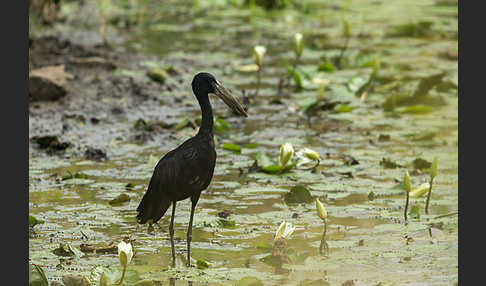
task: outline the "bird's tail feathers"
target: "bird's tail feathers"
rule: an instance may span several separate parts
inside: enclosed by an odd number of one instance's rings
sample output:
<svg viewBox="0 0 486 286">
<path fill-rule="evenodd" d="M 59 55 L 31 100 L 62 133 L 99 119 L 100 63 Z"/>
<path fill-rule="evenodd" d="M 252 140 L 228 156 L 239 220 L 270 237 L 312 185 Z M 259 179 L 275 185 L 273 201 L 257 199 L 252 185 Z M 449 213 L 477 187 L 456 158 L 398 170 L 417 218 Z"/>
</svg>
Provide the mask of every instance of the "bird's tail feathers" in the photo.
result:
<svg viewBox="0 0 486 286">
<path fill-rule="evenodd" d="M 137 222 L 140 224 L 145 224 L 150 218 L 152 221 L 152 223 L 156 223 L 164 215 L 171 204 L 171 201 L 158 198 L 151 198 L 150 194 L 151 193 L 147 192 L 142 199 L 137 209 L 138 214 L 137 215 Z"/>
</svg>

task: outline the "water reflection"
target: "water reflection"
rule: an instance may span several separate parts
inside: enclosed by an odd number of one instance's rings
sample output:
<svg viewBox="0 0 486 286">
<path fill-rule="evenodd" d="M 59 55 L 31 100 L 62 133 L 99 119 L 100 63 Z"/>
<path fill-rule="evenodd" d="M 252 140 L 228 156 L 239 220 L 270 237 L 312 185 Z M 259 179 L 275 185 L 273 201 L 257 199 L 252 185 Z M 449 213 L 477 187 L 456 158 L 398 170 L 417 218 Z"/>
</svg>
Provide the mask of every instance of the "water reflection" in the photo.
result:
<svg viewBox="0 0 486 286">
<path fill-rule="evenodd" d="M 175 284 L 177 279 L 175 278 L 169 278 L 169 283 L 170 283 L 169 285 L 173 286 L 177 285 Z M 193 286 L 193 282 L 191 281 L 187 281 L 187 285 L 189 286 Z"/>
</svg>

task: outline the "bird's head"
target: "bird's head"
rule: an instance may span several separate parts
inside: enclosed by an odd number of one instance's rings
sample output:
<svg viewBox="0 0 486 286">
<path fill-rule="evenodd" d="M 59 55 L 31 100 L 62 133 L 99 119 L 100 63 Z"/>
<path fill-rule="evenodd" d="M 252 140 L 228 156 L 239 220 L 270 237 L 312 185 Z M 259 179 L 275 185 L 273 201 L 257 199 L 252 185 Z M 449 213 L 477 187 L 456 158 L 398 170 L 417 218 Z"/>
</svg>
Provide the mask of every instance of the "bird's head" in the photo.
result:
<svg viewBox="0 0 486 286">
<path fill-rule="evenodd" d="M 214 94 L 224 101 L 223 102 L 235 112 L 246 117 L 249 116 L 245 110 L 237 100 L 233 96 L 230 91 L 225 88 L 212 74 L 204 72 L 200 72 L 194 76 L 192 83 L 192 88 L 194 93 L 197 96 L 201 94 Z"/>
</svg>

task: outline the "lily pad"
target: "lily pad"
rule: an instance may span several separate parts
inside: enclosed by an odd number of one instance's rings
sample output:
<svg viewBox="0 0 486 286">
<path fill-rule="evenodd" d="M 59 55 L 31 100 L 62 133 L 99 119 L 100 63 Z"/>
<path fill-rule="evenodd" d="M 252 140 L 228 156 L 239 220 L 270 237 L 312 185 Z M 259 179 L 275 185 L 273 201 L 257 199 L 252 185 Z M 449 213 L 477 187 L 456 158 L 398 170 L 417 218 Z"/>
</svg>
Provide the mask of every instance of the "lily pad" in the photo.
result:
<svg viewBox="0 0 486 286">
<path fill-rule="evenodd" d="M 262 286 L 264 285 L 258 278 L 250 276 L 248 276 L 240 279 L 236 284 L 236 286 Z"/>
<path fill-rule="evenodd" d="M 241 153 L 241 147 L 238 145 L 231 143 L 225 143 L 221 145 L 222 149 L 235 152 L 236 153 Z"/>
<path fill-rule="evenodd" d="M 118 205 L 123 203 L 126 202 L 130 201 L 130 196 L 124 193 L 122 193 L 115 198 L 109 201 L 109 204 L 112 205 Z"/>
<path fill-rule="evenodd" d="M 122 275 L 122 270 L 117 267 L 108 266 L 104 266 L 100 265 L 101 266 L 96 266 L 90 271 L 90 275 L 89 277 L 91 281 L 99 281 L 103 272 L 106 277 L 108 286 L 109 285 L 118 283 Z M 123 282 L 123 285 L 130 285 L 135 283 L 140 280 L 139 275 L 137 271 L 132 269 L 127 269 L 125 275 Z"/>
<path fill-rule="evenodd" d="M 29 215 L 29 226 L 32 227 L 33 227 L 39 224 L 43 224 L 45 222 L 41 220 L 40 220 L 33 216 Z"/>
<path fill-rule="evenodd" d="M 40 266 L 32 264 L 29 264 L 29 286 L 48 286 L 48 282 L 45 274 L 43 270 Z"/>
<path fill-rule="evenodd" d="M 302 203 L 309 203 L 313 202 L 313 199 L 311 195 L 309 190 L 305 187 L 301 185 L 297 185 L 297 186 L 292 187 L 290 191 L 284 195 L 284 200 L 287 204 Z"/>
</svg>

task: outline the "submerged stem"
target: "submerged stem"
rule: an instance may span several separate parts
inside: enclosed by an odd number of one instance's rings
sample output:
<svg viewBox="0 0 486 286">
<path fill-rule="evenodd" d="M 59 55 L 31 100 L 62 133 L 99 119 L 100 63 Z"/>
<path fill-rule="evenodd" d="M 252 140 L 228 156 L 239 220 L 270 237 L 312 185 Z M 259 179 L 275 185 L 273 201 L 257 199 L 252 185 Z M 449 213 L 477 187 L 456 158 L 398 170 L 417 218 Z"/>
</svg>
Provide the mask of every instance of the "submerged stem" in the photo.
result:
<svg viewBox="0 0 486 286">
<path fill-rule="evenodd" d="M 126 265 L 123 269 L 122 275 L 118 284 L 118 285 L 122 285 L 122 281 L 123 282 L 126 270 Z"/>
<path fill-rule="evenodd" d="M 320 160 L 319 159 L 317 160 L 315 165 L 311 167 L 302 169 L 303 170 L 311 170 L 315 168 L 320 164 Z"/>
<path fill-rule="evenodd" d="M 434 177 L 431 177 L 429 185 L 429 189 L 426 202 L 425 213 L 428 214 L 429 203 L 432 189 L 433 181 Z"/>
<path fill-rule="evenodd" d="M 346 37 L 346 41 L 344 46 L 341 50 L 341 52 L 336 62 L 337 62 L 337 65 L 340 69 L 341 67 L 341 61 L 343 57 L 346 50 L 347 50 L 350 38 L 351 37 Z"/>
<path fill-rule="evenodd" d="M 255 95 L 258 96 L 261 82 L 261 66 L 258 67 L 257 76 L 257 89 Z"/>
<path fill-rule="evenodd" d="M 406 201 L 404 215 L 405 221 L 407 221 L 407 213 L 409 201 L 409 193 L 410 192 L 406 191 Z"/>
<path fill-rule="evenodd" d="M 320 255 L 324 254 L 323 253 L 323 245 L 326 253 L 325 255 L 328 256 L 329 254 L 329 249 L 328 244 L 325 237 L 326 236 L 327 228 L 327 223 L 328 222 L 324 221 L 324 229 L 319 248 Z"/>
</svg>

